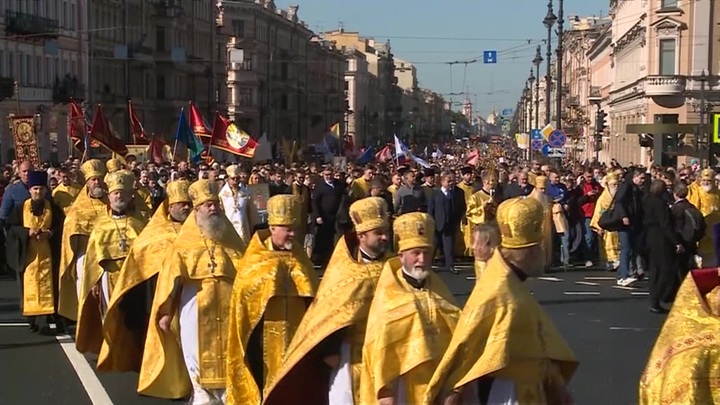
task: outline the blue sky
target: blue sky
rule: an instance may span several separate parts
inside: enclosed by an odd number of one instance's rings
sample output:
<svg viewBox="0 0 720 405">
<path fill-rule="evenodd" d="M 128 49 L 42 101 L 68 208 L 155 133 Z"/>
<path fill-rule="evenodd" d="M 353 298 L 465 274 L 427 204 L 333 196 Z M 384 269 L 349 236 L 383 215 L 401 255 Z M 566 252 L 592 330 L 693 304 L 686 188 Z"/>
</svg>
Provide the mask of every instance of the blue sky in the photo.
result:
<svg viewBox="0 0 720 405">
<path fill-rule="evenodd" d="M 290 4 L 299 4 L 299 17 L 315 31 L 335 30 L 341 25 L 348 31 L 357 31 L 366 36 L 381 40 L 390 39 L 395 56 L 416 63 L 420 86 L 442 93 L 461 92 L 467 88 L 476 109 L 485 117 L 495 106 L 498 110 L 515 106 L 529 73 L 536 46 L 548 34 L 541 22 L 547 11 L 547 0 L 446 0 L 442 1 L 412 0 L 276 0 L 276 6 L 286 8 Z M 565 0 L 565 28 L 569 15 L 607 15 L 609 0 Z M 498 50 L 498 64 L 482 64 L 483 50 Z M 478 59 L 478 63 L 449 65 L 445 62 L 464 61 Z M 443 95 L 459 102 L 464 96 Z M 556 15 L 558 0 L 553 0 Z M 545 59 L 545 44 L 542 52 Z M 557 42 L 553 38 L 553 49 Z"/>
</svg>

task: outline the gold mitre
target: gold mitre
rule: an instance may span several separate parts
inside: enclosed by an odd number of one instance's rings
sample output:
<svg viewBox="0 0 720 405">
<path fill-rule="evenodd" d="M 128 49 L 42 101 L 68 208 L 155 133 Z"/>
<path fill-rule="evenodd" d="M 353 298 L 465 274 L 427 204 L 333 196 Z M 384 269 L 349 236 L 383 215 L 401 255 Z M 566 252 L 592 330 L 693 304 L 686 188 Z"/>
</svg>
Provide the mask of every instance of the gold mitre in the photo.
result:
<svg viewBox="0 0 720 405">
<path fill-rule="evenodd" d="M 106 170 L 105 166 L 101 160 L 97 159 L 90 159 L 83 163 L 80 169 L 83 174 L 85 181 L 87 181 L 94 177 L 98 177 L 102 178 L 106 175 Z"/>
<path fill-rule="evenodd" d="M 188 188 L 188 193 L 194 208 L 210 201 L 219 201 L 219 190 L 216 182 L 206 179 L 200 179 L 191 184 Z"/>
<path fill-rule="evenodd" d="M 360 234 L 372 230 L 382 228 L 388 226 L 388 209 L 386 201 L 382 198 L 378 197 L 367 197 L 354 202 L 349 209 L 350 216 L 355 227 L 356 233 Z"/>
<path fill-rule="evenodd" d="M 108 173 L 105 177 L 105 183 L 107 187 L 107 192 L 111 193 L 114 191 L 133 191 L 135 182 L 135 176 L 133 172 L 126 170 L 119 170 L 117 171 Z"/>
<path fill-rule="evenodd" d="M 171 204 L 181 203 L 192 202 L 189 193 L 190 182 L 186 180 L 177 180 L 171 182 L 167 184 L 166 191 L 168 198 L 168 204 L 173 205 Z"/>
<path fill-rule="evenodd" d="M 534 186 L 537 188 L 547 188 L 549 182 L 549 178 L 546 176 L 536 176 Z"/>
<path fill-rule="evenodd" d="M 226 168 L 226 173 L 228 178 L 234 178 L 238 176 L 239 172 L 239 166 L 235 165 L 231 165 Z"/>
<path fill-rule="evenodd" d="M 121 162 L 118 159 L 112 158 L 106 162 L 107 173 L 112 173 L 120 170 L 122 166 Z"/>
<path fill-rule="evenodd" d="M 299 206 L 297 198 L 290 194 L 284 195 L 276 195 L 268 199 L 267 203 L 268 219 L 268 225 L 273 226 L 293 226 L 298 222 L 299 214 Z"/>
<path fill-rule="evenodd" d="M 544 236 L 542 230 L 544 215 L 544 210 L 542 205 L 536 198 L 515 198 L 502 202 L 497 210 L 496 217 L 501 234 L 501 246 L 507 248 L 513 249 L 530 247 L 539 244 Z"/>
<path fill-rule="evenodd" d="M 715 173 L 712 169 L 708 168 L 705 169 L 701 171 L 701 180 L 713 180 L 715 175 Z"/>
<path fill-rule="evenodd" d="M 395 235 L 398 240 L 398 251 L 400 252 L 418 248 L 430 248 L 434 246 L 433 241 L 435 229 L 435 221 L 431 216 L 425 213 L 415 212 L 400 215 L 394 222 L 393 227 Z"/>
<path fill-rule="evenodd" d="M 618 177 L 614 174 L 607 174 L 602 180 L 606 185 L 611 184 L 616 184 L 619 182 Z"/>
</svg>

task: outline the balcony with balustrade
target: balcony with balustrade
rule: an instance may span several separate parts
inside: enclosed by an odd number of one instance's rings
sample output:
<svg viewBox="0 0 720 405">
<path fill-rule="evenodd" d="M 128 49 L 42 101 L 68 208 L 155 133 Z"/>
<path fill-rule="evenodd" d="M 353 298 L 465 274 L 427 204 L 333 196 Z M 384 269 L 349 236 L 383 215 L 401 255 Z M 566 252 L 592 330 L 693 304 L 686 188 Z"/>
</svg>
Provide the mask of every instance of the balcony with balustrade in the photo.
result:
<svg viewBox="0 0 720 405">
<path fill-rule="evenodd" d="M 646 96 L 654 97 L 673 96 L 678 96 L 684 94 L 686 87 L 686 79 L 684 76 L 674 75 L 654 75 L 645 77 L 644 86 L 644 91 Z"/>
<path fill-rule="evenodd" d="M 58 38 L 59 34 L 59 27 L 58 20 L 42 17 L 32 14 L 9 10 L 5 10 L 5 31 L 8 36 L 26 36 L 32 38 Z"/>
</svg>

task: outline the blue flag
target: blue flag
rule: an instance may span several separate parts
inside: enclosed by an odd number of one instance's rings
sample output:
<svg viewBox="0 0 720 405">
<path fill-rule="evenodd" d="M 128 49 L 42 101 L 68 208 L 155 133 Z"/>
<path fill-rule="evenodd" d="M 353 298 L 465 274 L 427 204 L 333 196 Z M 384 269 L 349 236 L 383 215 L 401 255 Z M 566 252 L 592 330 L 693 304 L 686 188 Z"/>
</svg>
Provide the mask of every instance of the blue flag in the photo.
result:
<svg viewBox="0 0 720 405">
<path fill-rule="evenodd" d="M 189 156 L 191 161 L 196 164 L 200 162 L 202 153 L 204 149 L 202 142 L 193 132 L 189 125 L 188 121 L 184 114 L 184 108 L 181 108 L 179 118 L 176 134 L 176 141 L 186 146 L 189 150 Z"/>
<path fill-rule="evenodd" d="M 363 154 L 359 156 L 356 160 L 356 163 L 360 165 L 364 165 L 370 163 L 374 158 L 373 149 L 372 147 L 368 147 Z"/>
</svg>

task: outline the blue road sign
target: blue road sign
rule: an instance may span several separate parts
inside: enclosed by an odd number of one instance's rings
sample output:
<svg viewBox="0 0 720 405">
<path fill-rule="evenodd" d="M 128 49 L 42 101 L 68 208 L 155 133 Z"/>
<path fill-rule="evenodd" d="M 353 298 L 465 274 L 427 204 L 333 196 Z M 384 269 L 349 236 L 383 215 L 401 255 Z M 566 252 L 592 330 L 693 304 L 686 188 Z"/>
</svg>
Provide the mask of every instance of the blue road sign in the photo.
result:
<svg viewBox="0 0 720 405">
<path fill-rule="evenodd" d="M 540 139 L 532 139 L 531 142 L 531 146 L 532 150 L 536 151 L 541 150 L 541 149 L 543 145 L 543 141 Z"/>
<path fill-rule="evenodd" d="M 554 130 L 548 138 L 548 142 L 551 147 L 556 148 L 561 148 L 565 146 L 566 141 L 566 137 L 565 133 L 561 130 Z"/>
<path fill-rule="evenodd" d="M 515 111 L 511 108 L 506 108 L 502 110 L 501 115 L 501 116 L 505 117 L 509 117 L 513 115 L 513 111 Z"/>
<path fill-rule="evenodd" d="M 550 145 L 548 144 L 544 144 L 541 149 L 542 155 L 547 157 L 550 151 Z"/>
<path fill-rule="evenodd" d="M 493 64 L 497 63 L 497 51 L 493 50 L 483 51 L 483 60 L 485 64 Z"/>
<path fill-rule="evenodd" d="M 543 138 L 540 129 L 532 129 L 531 132 L 531 140 L 542 140 Z"/>
</svg>

